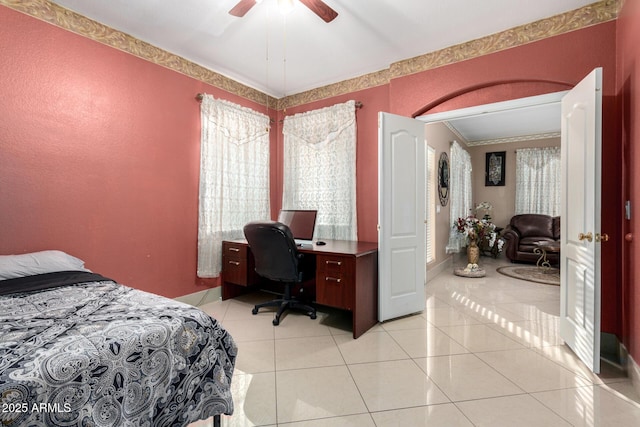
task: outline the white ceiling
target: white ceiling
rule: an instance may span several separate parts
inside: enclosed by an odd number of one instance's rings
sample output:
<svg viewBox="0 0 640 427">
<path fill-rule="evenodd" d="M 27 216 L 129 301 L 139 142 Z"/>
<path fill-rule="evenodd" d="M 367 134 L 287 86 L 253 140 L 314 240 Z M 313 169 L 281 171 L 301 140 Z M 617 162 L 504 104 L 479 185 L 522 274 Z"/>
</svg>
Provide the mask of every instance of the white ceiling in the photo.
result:
<svg viewBox="0 0 640 427">
<path fill-rule="evenodd" d="M 536 106 L 491 113 L 478 116 L 449 120 L 448 123 L 472 145 L 477 145 L 481 143 L 494 142 L 496 138 L 508 140 L 516 139 L 526 136 L 533 136 L 537 138 L 543 135 L 552 135 L 560 131 L 561 121 L 560 104 Z M 495 134 L 499 128 L 499 135 Z"/>
<path fill-rule="evenodd" d="M 277 12 L 277 0 L 263 0 L 240 19 L 227 13 L 239 0 L 52 0 L 60 5 L 266 93 L 278 98 L 388 68 L 392 63 L 481 37 L 591 4 L 593 0 L 325 0 L 339 15 L 333 22 L 327 24 L 299 2 L 287 16 Z"/>
<path fill-rule="evenodd" d="M 567 92 L 560 92 L 483 105 L 421 116 L 417 118 L 427 123 L 443 122 L 469 146 L 486 145 L 500 143 L 529 141 L 537 139 L 556 138 L 560 136 L 561 126 L 561 99 Z"/>
</svg>

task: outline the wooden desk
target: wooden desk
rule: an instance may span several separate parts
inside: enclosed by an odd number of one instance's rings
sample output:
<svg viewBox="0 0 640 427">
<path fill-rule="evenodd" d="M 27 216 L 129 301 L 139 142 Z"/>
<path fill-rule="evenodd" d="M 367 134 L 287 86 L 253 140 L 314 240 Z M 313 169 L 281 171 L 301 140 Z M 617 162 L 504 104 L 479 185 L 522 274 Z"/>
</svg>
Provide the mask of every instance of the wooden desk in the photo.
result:
<svg viewBox="0 0 640 427">
<path fill-rule="evenodd" d="M 326 245 L 319 246 L 315 244 L 299 247 L 299 252 L 315 257 L 315 302 L 319 304 L 351 311 L 353 320 L 353 337 L 357 338 L 378 322 L 378 252 L 377 243 L 352 241 L 326 240 Z M 262 280 L 254 271 L 253 256 L 246 240 L 223 241 L 222 280 L 222 300 L 237 296 L 245 292 L 247 288 L 257 284 Z"/>
</svg>

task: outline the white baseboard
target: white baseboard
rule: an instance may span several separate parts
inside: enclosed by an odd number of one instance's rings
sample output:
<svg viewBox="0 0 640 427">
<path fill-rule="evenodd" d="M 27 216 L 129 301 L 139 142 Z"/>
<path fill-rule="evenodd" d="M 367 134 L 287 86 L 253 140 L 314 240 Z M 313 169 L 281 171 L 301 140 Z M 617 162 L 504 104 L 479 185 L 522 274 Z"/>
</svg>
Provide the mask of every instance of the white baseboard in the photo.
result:
<svg viewBox="0 0 640 427">
<path fill-rule="evenodd" d="M 188 304 L 196 307 L 205 304 L 221 300 L 221 292 L 222 288 L 220 286 L 215 288 L 210 288 L 205 290 L 190 294 L 175 298 L 174 300 Z"/>
<path fill-rule="evenodd" d="M 439 274 L 447 269 L 451 269 L 453 265 L 453 257 L 449 256 L 444 260 L 437 264 L 432 264 L 427 267 L 427 278 L 426 282 L 428 283 L 435 277 Z"/>
<path fill-rule="evenodd" d="M 640 395 L 640 367 L 633 359 L 630 354 L 627 357 L 627 369 L 628 375 L 637 394 Z"/>
</svg>

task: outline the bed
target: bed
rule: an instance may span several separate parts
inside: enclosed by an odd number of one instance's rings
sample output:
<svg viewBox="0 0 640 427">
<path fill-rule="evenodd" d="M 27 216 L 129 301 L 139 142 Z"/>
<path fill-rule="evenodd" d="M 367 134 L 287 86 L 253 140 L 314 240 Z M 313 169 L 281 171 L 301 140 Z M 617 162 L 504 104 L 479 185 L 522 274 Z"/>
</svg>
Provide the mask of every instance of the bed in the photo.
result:
<svg viewBox="0 0 640 427">
<path fill-rule="evenodd" d="M 149 293 L 133 289 L 85 269 L 82 261 L 61 252 L 64 261 L 53 266 L 38 260 L 37 268 L 0 257 L 0 426 L 123 426 L 184 426 L 199 420 L 214 417 L 214 424 L 220 424 L 220 414 L 232 415 L 231 381 L 238 348 L 231 337 L 216 320 L 197 308 Z"/>
</svg>

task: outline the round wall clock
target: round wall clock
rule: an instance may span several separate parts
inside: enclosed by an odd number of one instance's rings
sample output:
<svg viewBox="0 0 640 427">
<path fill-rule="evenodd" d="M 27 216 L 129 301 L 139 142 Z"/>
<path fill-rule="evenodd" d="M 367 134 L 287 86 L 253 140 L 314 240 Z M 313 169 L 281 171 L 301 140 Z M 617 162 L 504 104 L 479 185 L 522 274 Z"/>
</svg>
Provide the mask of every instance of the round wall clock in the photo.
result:
<svg viewBox="0 0 640 427">
<path fill-rule="evenodd" d="M 438 171 L 438 193 L 441 205 L 446 206 L 448 202 L 449 196 L 449 161 L 447 153 L 443 152 L 440 156 L 439 160 Z"/>
</svg>

